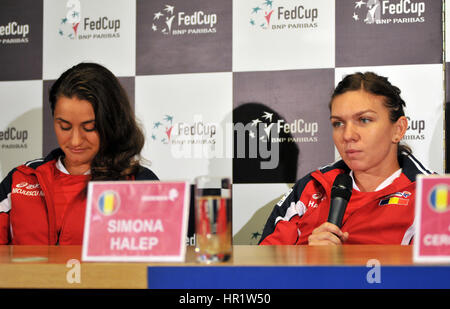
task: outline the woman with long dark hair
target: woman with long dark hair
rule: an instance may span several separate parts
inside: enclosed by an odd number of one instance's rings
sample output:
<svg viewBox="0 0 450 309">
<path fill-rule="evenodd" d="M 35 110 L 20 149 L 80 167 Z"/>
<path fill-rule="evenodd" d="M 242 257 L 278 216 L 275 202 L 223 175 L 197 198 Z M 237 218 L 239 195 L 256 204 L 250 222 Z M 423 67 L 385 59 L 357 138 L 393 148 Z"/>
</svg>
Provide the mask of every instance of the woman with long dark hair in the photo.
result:
<svg viewBox="0 0 450 309">
<path fill-rule="evenodd" d="M 12 170 L 0 184 L 0 244 L 49 245 L 80 245 L 82 241 L 86 201 L 87 182 L 94 180 L 157 180 L 156 175 L 150 170 L 140 165 L 140 153 L 143 147 L 145 138 L 137 123 L 126 93 L 117 78 L 106 67 L 93 63 L 80 63 L 63 73 L 51 87 L 49 95 L 55 132 L 60 148 L 53 150 L 46 158 L 30 161 Z"/>
<path fill-rule="evenodd" d="M 313 172 L 298 180 L 292 189 L 274 208 L 265 226 L 260 244 L 300 244 L 323 245 L 358 244 L 410 244 L 414 234 L 415 179 L 417 174 L 431 174 L 413 155 L 409 147 L 400 143 L 406 131 L 408 124 L 403 110 L 405 103 L 401 97 L 399 88 L 391 84 L 387 78 L 370 72 L 347 75 L 337 86 L 329 104 L 334 143 L 342 159 L 334 163 Z M 330 210 L 331 192 L 334 181 L 340 174 L 347 174 L 351 177 L 348 190 L 352 192 L 340 227 L 327 221 Z"/>
</svg>

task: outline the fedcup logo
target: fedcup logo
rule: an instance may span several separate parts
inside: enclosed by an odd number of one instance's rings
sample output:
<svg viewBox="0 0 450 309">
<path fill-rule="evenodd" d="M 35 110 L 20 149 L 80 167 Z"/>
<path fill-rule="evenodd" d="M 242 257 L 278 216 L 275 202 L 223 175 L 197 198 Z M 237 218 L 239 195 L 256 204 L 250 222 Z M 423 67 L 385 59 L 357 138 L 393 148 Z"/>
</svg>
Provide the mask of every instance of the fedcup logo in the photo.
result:
<svg viewBox="0 0 450 309">
<path fill-rule="evenodd" d="M 172 115 L 164 115 L 162 118 L 157 120 L 158 121 L 153 122 L 151 130 L 151 140 L 157 142 L 159 142 L 163 144 L 169 144 L 171 139 L 171 132 L 172 134 L 174 116 Z"/>
<path fill-rule="evenodd" d="M 213 12 L 208 12 L 201 9 L 189 11 L 179 11 L 172 5 L 166 4 L 165 6 L 153 13 L 152 22 L 152 32 L 158 32 L 164 35 L 181 35 L 204 34 L 215 33 L 217 32 L 216 25 L 218 21 L 218 16 Z"/>
<path fill-rule="evenodd" d="M 104 215 L 108 216 L 113 214 L 116 213 L 120 206 L 120 198 L 118 194 L 114 191 L 112 190 L 109 190 L 105 191 L 99 196 L 97 205 L 100 212 Z"/>
<path fill-rule="evenodd" d="M 28 147 L 28 143 L 27 145 L 29 133 L 26 129 L 22 130 L 21 128 L 12 127 L 8 127 L 5 131 L 0 131 L 0 144 L 2 149 L 17 149 L 21 148 L 24 149 Z"/>
<path fill-rule="evenodd" d="M 80 23 L 81 17 L 81 5 L 79 0 L 68 0 L 66 4 L 67 12 L 65 16 L 61 20 L 58 29 L 58 34 L 63 37 L 66 37 L 70 39 L 74 39 L 77 37 L 78 27 Z"/>
<path fill-rule="evenodd" d="M 279 123 L 272 122 L 272 114 L 266 111 L 261 117 L 255 118 L 252 122 L 246 123 L 236 123 L 224 122 L 218 123 L 204 120 L 203 115 L 194 115 L 193 120 L 185 119 L 180 120 L 176 117 L 170 114 L 164 114 L 152 123 L 150 129 L 151 135 L 150 140 L 157 144 L 163 144 L 170 148 L 171 158 L 180 159 L 221 159 L 225 158 L 229 159 L 233 159 L 233 150 L 236 154 L 236 158 L 255 158 L 259 157 L 265 160 L 261 162 L 261 169 L 273 169 L 277 167 L 279 162 L 279 141 L 278 137 L 279 129 Z M 236 143 L 232 144 L 234 138 Z"/>
<path fill-rule="evenodd" d="M 352 18 L 356 21 L 363 20 L 367 24 L 372 24 L 376 22 L 381 20 L 381 6 L 379 0 L 369 0 L 365 2 L 361 0 L 356 2 L 355 3 L 354 11 Z"/>
<path fill-rule="evenodd" d="M 287 6 L 282 2 L 276 5 L 275 1 L 271 0 L 266 0 L 264 1 L 255 1 L 255 3 L 250 10 L 249 15 L 249 24 L 256 29 L 273 30 L 277 31 L 282 30 L 292 30 L 318 28 L 319 9 L 316 7 L 310 7 L 301 3 L 301 2 L 294 6 L 290 5 Z"/>
<path fill-rule="evenodd" d="M 408 125 L 406 134 L 404 135 L 403 140 L 425 140 L 426 136 L 425 134 L 426 130 L 426 120 L 422 119 L 412 119 L 408 116 L 409 117 L 406 117 L 408 121 Z"/>
<path fill-rule="evenodd" d="M 256 5 L 252 8 L 250 16 L 250 21 L 249 21 L 252 26 L 258 27 L 264 29 L 268 29 L 270 25 L 270 21 L 273 13 L 274 12 L 273 7 L 273 1 L 271 0 L 267 0 L 262 3 L 258 5 Z"/>
<path fill-rule="evenodd" d="M 153 130 L 160 129 L 156 133 L 152 130 L 152 139 L 159 143 L 170 145 L 172 156 L 175 158 L 214 158 L 222 155 L 221 146 L 223 141 L 219 124 L 203 120 L 203 116 L 195 115 L 192 121 L 186 119 L 174 121 L 174 116 L 169 115 L 165 115 L 162 120 L 157 121 L 153 123 Z"/>
<path fill-rule="evenodd" d="M 318 142 L 318 138 L 317 136 L 319 129 L 318 123 L 314 121 L 308 121 L 302 118 L 296 119 L 292 122 L 288 122 L 283 119 L 273 119 L 274 114 L 263 110 L 263 114 L 251 121 L 251 128 L 254 129 L 259 125 L 261 126 L 265 135 L 259 137 L 260 140 L 265 141 L 269 140 L 273 143 L 278 142 L 303 142 L 305 143 Z M 251 138 L 255 138 L 256 134 L 256 130 L 251 130 L 249 134 Z M 271 135 L 272 130 L 274 130 L 278 133 L 277 136 Z M 282 137 L 282 136 L 291 135 L 288 137 Z M 299 136 L 294 136 L 296 134 Z"/>
<path fill-rule="evenodd" d="M 450 199 L 449 188 L 447 185 L 441 184 L 440 185 L 436 185 L 431 191 L 429 197 L 429 204 L 432 210 L 441 213 L 448 211 L 450 208 Z"/>
<path fill-rule="evenodd" d="M 272 124 L 273 113 L 267 112 L 265 110 L 261 116 L 256 118 L 251 121 L 251 127 L 249 133 L 250 138 L 254 139 L 258 135 L 257 132 L 257 126 L 261 126 L 263 129 L 264 134 L 261 134 L 261 135 L 257 137 L 262 141 L 268 141 L 270 137 L 271 130 L 274 124 L 273 122 Z"/>
<path fill-rule="evenodd" d="M 120 38 L 121 19 L 108 16 L 90 15 L 85 12 L 81 13 L 81 5 L 80 0 L 68 0 L 66 3 L 66 15 L 61 18 L 58 27 L 58 34 L 62 37 L 68 38 L 72 40 L 76 39 L 80 40 L 97 39 L 109 39 Z"/>
<path fill-rule="evenodd" d="M 366 24 L 395 24 L 412 23 L 425 22 L 425 18 L 423 15 L 426 10 L 425 2 L 410 0 L 368 0 L 366 1 L 360 0 L 354 2 L 354 8 L 352 18 L 355 22 L 363 22 Z"/>
<path fill-rule="evenodd" d="M 169 34 L 171 33 L 172 23 L 176 16 L 174 14 L 174 6 L 166 5 L 165 6 L 165 7 L 154 14 L 153 17 L 152 29 L 154 32 L 158 31 L 164 34 Z"/>
<path fill-rule="evenodd" d="M 0 44 L 12 44 L 29 43 L 30 24 L 22 24 L 15 21 L 11 21 L 4 25 L 0 24 Z"/>
</svg>

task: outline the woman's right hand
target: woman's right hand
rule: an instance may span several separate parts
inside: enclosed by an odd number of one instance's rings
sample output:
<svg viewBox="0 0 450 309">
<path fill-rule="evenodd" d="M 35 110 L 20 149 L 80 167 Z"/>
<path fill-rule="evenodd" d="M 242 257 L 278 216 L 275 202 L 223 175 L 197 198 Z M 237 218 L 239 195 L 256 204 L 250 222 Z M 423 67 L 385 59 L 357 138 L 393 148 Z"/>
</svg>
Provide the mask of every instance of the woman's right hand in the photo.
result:
<svg viewBox="0 0 450 309">
<path fill-rule="evenodd" d="M 312 234 L 308 238 L 308 245 L 340 245 L 347 241 L 349 236 L 349 232 L 342 232 L 339 227 L 334 224 L 326 222 L 313 230 Z"/>
</svg>

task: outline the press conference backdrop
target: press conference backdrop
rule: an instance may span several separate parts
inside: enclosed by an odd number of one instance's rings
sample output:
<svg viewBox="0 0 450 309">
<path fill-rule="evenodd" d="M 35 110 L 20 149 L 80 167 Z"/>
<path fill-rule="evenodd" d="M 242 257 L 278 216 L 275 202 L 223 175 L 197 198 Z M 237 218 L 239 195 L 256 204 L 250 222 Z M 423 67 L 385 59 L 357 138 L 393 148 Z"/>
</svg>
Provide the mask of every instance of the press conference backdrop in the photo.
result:
<svg viewBox="0 0 450 309">
<path fill-rule="evenodd" d="M 344 75 L 358 71 L 372 71 L 385 76 L 402 90 L 409 126 L 404 140 L 422 162 L 438 173 L 444 172 L 444 151 L 445 55 L 443 46 L 444 2 L 432 0 L 157 0 L 1 0 L 0 5 L 0 100 L 2 108 L 0 115 L 0 173 L 1 179 L 14 167 L 28 160 L 44 156 L 57 145 L 48 104 L 48 89 L 63 71 L 80 62 L 99 62 L 117 75 L 127 91 L 147 138 L 143 154 L 147 164 L 163 180 L 193 179 L 200 174 L 227 176 L 233 178 L 233 231 L 235 244 L 257 244 L 271 208 L 299 177 L 338 158 L 332 142 L 328 106 L 331 91 Z"/>
</svg>

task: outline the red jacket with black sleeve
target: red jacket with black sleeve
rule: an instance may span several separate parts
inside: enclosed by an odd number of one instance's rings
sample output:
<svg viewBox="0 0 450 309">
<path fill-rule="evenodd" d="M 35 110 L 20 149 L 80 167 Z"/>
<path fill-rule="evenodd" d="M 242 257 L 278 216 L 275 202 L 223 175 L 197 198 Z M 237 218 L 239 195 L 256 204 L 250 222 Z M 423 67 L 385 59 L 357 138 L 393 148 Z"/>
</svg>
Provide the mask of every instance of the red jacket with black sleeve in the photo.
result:
<svg viewBox="0 0 450 309">
<path fill-rule="evenodd" d="M 58 179 L 58 174 L 62 175 L 56 163 L 63 152 L 59 149 L 55 149 L 45 158 L 31 161 L 12 170 L 0 184 L 0 244 L 25 245 L 82 245 L 86 202 L 86 187 L 90 175 L 65 175 L 64 179 L 68 180 L 68 190 L 76 190 L 77 194 L 71 197 L 70 205 L 64 205 L 64 201 L 56 201 L 54 196 L 62 196 L 55 193 L 61 184 Z M 158 180 L 155 174 L 147 168 L 141 167 L 135 176 L 135 180 Z M 62 216 L 57 217 L 56 205 L 62 205 Z"/>
<path fill-rule="evenodd" d="M 417 174 L 432 174 L 415 158 L 409 154 L 402 154 L 398 159 L 403 172 L 388 186 L 378 191 L 372 192 L 363 192 L 353 189 L 352 194 L 344 214 L 341 230 L 350 234 L 346 244 L 410 244 L 414 234 L 415 180 Z M 351 172 L 342 160 L 334 164 L 313 172 L 298 181 L 293 187 L 275 206 L 266 224 L 260 241 L 260 245 L 276 245 L 280 244 L 291 245 L 299 245 L 308 244 L 308 238 L 314 229 L 327 221 L 330 205 L 331 187 L 338 174 Z"/>
</svg>

